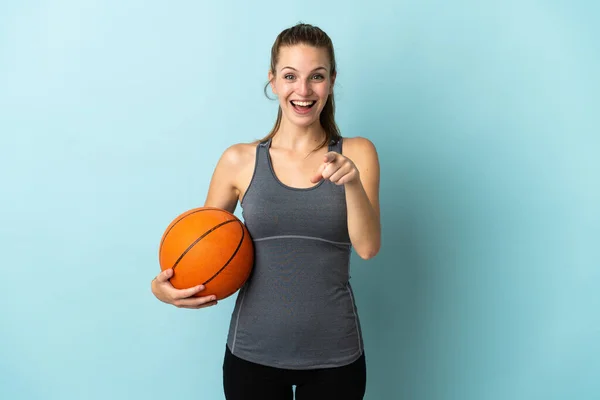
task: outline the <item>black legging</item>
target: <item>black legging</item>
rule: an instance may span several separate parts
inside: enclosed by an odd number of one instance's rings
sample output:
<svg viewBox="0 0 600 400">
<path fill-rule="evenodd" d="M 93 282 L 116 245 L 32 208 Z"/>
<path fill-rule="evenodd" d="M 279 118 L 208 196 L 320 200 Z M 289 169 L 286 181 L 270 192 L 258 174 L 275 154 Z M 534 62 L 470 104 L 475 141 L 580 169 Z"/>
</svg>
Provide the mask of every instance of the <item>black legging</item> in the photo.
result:
<svg viewBox="0 0 600 400">
<path fill-rule="evenodd" d="M 282 369 L 261 365 L 247 361 L 233 355 L 226 346 L 223 368 L 223 382 L 226 400 L 293 400 L 293 392 L 292 385 L 296 385 L 296 400 L 334 400 L 338 399 L 349 400 L 362 400 L 365 394 L 366 382 L 366 365 L 364 353 L 357 361 L 342 367 L 307 370 L 298 370 Z"/>
</svg>

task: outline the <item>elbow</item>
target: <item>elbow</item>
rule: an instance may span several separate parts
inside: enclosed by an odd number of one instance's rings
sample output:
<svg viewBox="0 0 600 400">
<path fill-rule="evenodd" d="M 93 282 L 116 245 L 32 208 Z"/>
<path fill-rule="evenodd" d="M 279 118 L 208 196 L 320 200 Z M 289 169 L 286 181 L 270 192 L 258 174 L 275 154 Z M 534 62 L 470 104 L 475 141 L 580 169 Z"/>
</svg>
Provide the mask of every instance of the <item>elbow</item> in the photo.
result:
<svg viewBox="0 0 600 400">
<path fill-rule="evenodd" d="M 358 253 L 361 258 L 361 259 L 365 260 L 369 260 L 375 257 L 376 256 L 376 252 L 371 252 L 369 253 L 363 253 L 365 254 Z"/>
<path fill-rule="evenodd" d="M 380 247 L 380 243 L 376 243 L 376 244 L 366 247 L 362 249 L 357 249 L 357 254 L 364 260 L 368 260 L 373 258 L 379 253 Z"/>
</svg>

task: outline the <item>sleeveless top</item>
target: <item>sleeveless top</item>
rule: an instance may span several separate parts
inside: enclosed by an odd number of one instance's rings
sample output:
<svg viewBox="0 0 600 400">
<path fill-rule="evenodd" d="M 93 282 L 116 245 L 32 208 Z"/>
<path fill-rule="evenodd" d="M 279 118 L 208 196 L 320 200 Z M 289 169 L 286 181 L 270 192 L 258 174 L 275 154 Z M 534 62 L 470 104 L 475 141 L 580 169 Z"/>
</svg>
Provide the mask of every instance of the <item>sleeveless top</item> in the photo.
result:
<svg viewBox="0 0 600 400">
<path fill-rule="evenodd" d="M 282 183 L 275 174 L 269 152 L 271 140 L 257 144 L 255 167 L 251 182 L 241 202 L 243 219 L 253 240 L 255 251 L 255 264 L 248 280 L 238 293 L 231 318 L 227 341 L 228 348 L 235 356 L 258 364 L 287 369 L 305 369 L 346 366 L 360 357 L 363 351 L 363 339 L 349 274 L 351 247 L 347 223 L 347 212 L 344 186 L 324 180 L 309 188 L 293 188 Z M 342 152 L 342 140 L 329 144 L 329 151 Z"/>
</svg>

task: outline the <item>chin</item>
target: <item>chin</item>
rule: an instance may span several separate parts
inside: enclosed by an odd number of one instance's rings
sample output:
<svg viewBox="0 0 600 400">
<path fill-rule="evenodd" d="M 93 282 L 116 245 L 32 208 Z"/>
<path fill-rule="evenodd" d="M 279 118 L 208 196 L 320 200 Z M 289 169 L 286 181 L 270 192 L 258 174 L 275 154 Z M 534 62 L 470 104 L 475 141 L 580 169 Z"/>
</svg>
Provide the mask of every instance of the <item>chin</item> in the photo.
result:
<svg viewBox="0 0 600 400">
<path fill-rule="evenodd" d="M 316 114 L 317 115 L 305 116 L 305 117 L 294 114 L 296 113 L 292 110 L 288 110 L 290 111 L 284 113 L 285 118 L 291 123 L 296 126 L 306 128 L 313 126 L 320 123 L 320 113 Z"/>
<path fill-rule="evenodd" d="M 319 123 L 319 118 L 312 120 L 314 119 L 309 120 L 300 118 L 294 118 L 289 120 L 296 126 L 308 128 L 315 125 Z"/>
</svg>

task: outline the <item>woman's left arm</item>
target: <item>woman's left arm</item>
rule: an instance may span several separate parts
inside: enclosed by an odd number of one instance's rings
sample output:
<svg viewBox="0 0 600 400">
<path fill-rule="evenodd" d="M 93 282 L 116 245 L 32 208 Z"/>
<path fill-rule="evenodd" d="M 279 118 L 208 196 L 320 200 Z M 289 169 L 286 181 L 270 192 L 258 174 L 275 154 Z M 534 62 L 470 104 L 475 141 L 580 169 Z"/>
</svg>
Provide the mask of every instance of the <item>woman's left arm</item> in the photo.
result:
<svg viewBox="0 0 600 400">
<path fill-rule="evenodd" d="M 343 155 L 335 152 L 330 152 L 325 155 L 323 163 L 311 181 L 317 182 L 321 179 L 327 179 L 338 185 L 345 185 L 349 235 L 353 246 L 360 257 L 367 260 L 378 254 L 381 244 L 381 231 L 379 197 L 380 167 L 376 149 L 372 142 L 364 138 L 344 138 L 344 146 Z"/>
</svg>

